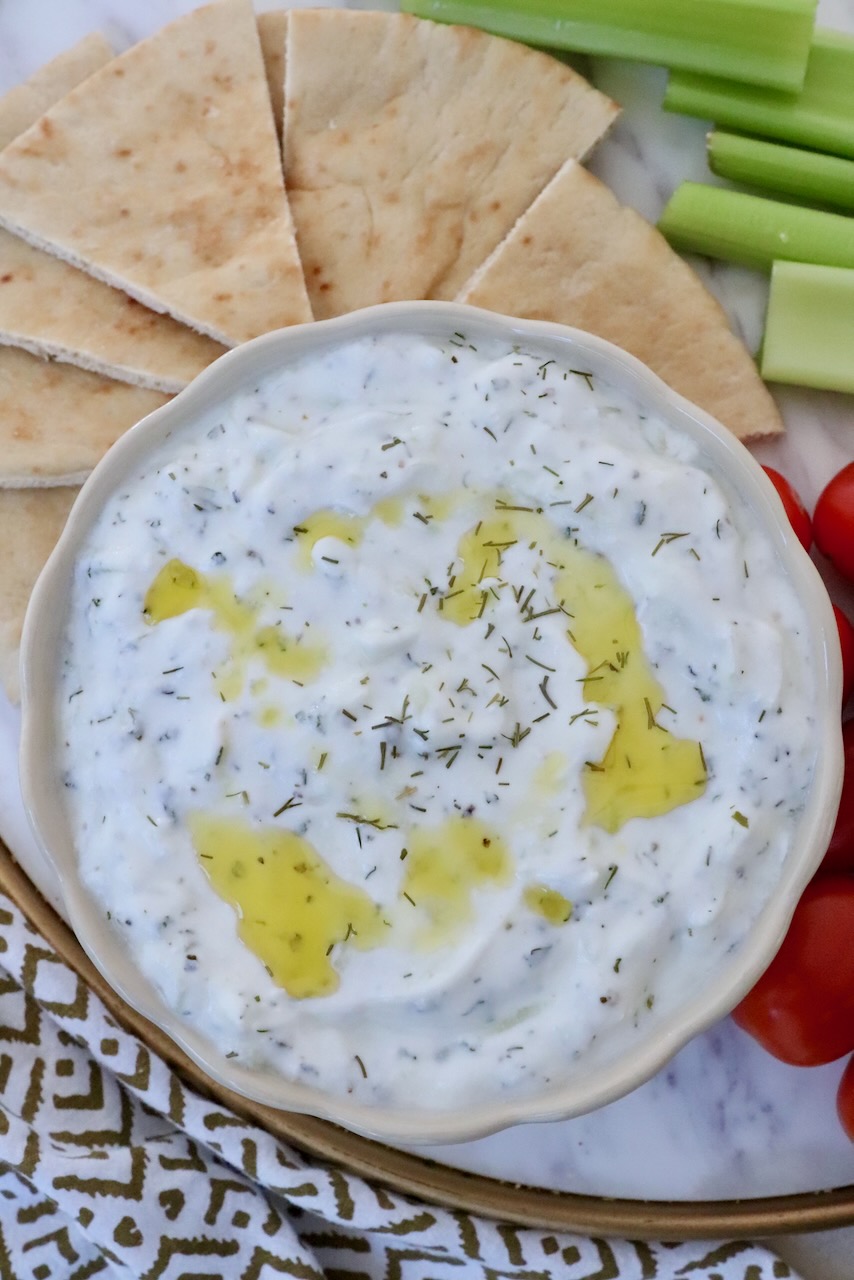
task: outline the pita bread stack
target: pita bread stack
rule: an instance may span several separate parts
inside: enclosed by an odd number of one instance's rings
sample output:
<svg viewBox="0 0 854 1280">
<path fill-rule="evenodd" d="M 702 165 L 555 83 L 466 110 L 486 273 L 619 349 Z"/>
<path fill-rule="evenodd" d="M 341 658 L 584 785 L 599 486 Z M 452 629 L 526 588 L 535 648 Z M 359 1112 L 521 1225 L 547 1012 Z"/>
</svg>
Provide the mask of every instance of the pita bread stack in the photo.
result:
<svg viewBox="0 0 854 1280">
<path fill-rule="evenodd" d="M 620 346 L 647 364 L 671 387 L 721 421 L 740 438 L 768 438 L 784 430 L 779 413 L 746 348 L 731 331 L 725 313 L 690 267 L 674 252 L 660 233 L 631 208 L 620 205 L 607 186 L 570 159 L 503 241 L 460 290 L 458 301 L 517 316 L 561 323 L 587 330 Z"/>
<path fill-rule="evenodd" d="M 220 345 L 165 317 L 140 306 L 127 296 L 0 229 L 0 344 L 12 345 L 164 393 L 176 393 L 224 350 Z M 85 38 L 0 99 L 0 145 L 4 146 L 35 123 L 50 107 L 113 58 L 113 52 L 102 36 L 95 34 Z"/>
<path fill-rule="evenodd" d="M 131 390 L 118 383 L 73 369 L 65 371 L 31 355 L 11 349 L 0 352 L 0 534 L 6 553 L 0 565 L 0 680 L 12 702 L 19 699 L 18 654 L 24 616 L 32 588 L 62 530 L 78 489 L 67 487 L 42 487 L 67 480 L 91 469 L 97 448 L 105 449 L 136 420 L 164 402 L 164 397 Z M 39 70 L 35 76 L 0 99 L 0 144 L 5 145 L 56 101 L 114 55 L 107 42 L 95 34 Z M 81 274 L 31 249 L 16 238 L 0 232 L 0 301 L 10 275 L 19 279 L 21 255 L 44 259 L 72 277 Z M 68 431 L 56 432 L 68 423 Z"/>
<path fill-rule="evenodd" d="M 312 319 L 289 213 L 260 44 L 251 0 L 220 0 L 186 15 L 99 69 L 58 103 L 0 154 L 0 225 L 129 294 L 155 311 L 161 311 L 224 344 L 234 345 L 271 329 Z"/>
<path fill-rule="evenodd" d="M 628 349 L 742 437 L 773 436 L 783 425 L 752 361 L 701 282 L 649 225 L 578 164 L 615 118 L 617 106 L 563 64 L 530 49 L 481 32 L 383 12 L 301 9 L 254 15 L 250 0 L 220 0 L 188 14 L 116 58 L 101 37 L 89 37 L 0 101 L 0 327 L 0 529 L 13 553 L 0 562 L 0 681 L 17 697 L 17 653 L 25 608 L 36 577 L 61 531 L 80 482 L 117 438 L 230 346 L 275 328 L 394 299 L 453 298 L 507 313 L 554 320 L 589 329 Z"/>
<path fill-rule="evenodd" d="M 223 346 L 168 317 L 149 310 L 124 293 L 97 280 L 6 231 L 0 229 L 0 344 L 12 345 L 118 379 L 174 395 L 225 350 Z"/>
<path fill-rule="evenodd" d="M 283 148 L 286 180 L 312 308 L 318 320 L 368 305 L 398 299 L 452 299 L 474 269 L 505 235 L 568 156 L 585 156 L 616 116 L 617 106 L 562 63 L 523 46 L 467 28 L 439 25 L 397 13 L 294 9 L 288 16 Z"/>
</svg>

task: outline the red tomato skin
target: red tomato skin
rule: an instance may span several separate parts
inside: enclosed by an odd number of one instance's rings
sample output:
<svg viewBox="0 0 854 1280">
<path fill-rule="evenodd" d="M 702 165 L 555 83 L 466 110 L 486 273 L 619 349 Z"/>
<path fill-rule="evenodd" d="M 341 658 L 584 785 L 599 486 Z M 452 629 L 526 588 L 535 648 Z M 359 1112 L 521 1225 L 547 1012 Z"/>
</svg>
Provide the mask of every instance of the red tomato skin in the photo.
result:
<svg viewBox="0 0 854 1280">
<path fill-rule="evenodd" d="M 854 1057 L 852 1057 L 847 1064 L 839 1085 L 837 1096 L 837 1110 L 843 1129 L 848 1137 L 854 1142 Z"/>
<path fill-rule="evenodd" d="M 854 689 L 854 627 L 848 617 L 838 606 L 834 605 L 833 609 L 838 628 L 842 660 L 843 680 L 842 705 L 844 709 Z"/>
<path fill-rule="evenodd" d="M 854 871 L 854 719 L 843 723 L 842 731 L 844 758 L 843 788 L 835 825 L 829 846 L 821 865 L 819 874 L 836 871 Z"/>
<path fill-rule="evenodd" d="M 734 1021 L 774 1056 L 792 1065 L 809 1066 L 831 1062 L 854 1050 L 854 874 L 836 874 L 816 877 L 807 888 L 796 909 L 787 936 L 767 971 L 733 1012 Z"/>
<path fill-rule="evenodd" d="M 780 497 L 793 531 L 805 550 L 809 551 L 813 541 L 813 531 L 812 522 L 805 506 L 796 490 L 782 474 L 773 468 L 765 466 L 763 470 L 771 481 Z"/>
<path fill-rule="evenodd" d="M 816 544 L 819 549 L 847 579 L 854 580 L 854 461 L 845 467 L 832 478 L 820 495 L 813 516 L 813 530 Z"/>
</svg>

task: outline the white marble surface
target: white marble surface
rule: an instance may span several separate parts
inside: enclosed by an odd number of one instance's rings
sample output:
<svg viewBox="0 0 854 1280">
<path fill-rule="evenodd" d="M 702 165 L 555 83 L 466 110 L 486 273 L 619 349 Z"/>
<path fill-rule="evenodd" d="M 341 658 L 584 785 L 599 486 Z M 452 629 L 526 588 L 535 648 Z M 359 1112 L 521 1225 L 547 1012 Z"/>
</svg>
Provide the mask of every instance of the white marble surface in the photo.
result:
<svg viewBox="0 0 854 1280">
<path fill-rule="evenodd" d="M 507 1131 L 476 1143 L 430 1151 L 433 1158 L 486 1174 L 553 1188 L 608 1196 L 687 1200 L 766 1196 L 854 1184 L 854 1147 L 841 1133 L 834 1114 L 834 1091 L 842 1064 L 811 1070 L 792 1069 L 771 1059 L 727 1020 L 688 1045 L 665 1070 L 630 1096 L 580 1120 Z M 597 60 L 590 69 L 596 82 L 625 106 L 623 118 L 590 164 L 623 198 L 653 220 L 677 182 L 687 177 L 709 181 L 703 154 L 704 124 L 666 115 L 659 109 L 665 78 L 655 69 Z M 194 0 L 148 0 L 144 6 L 129 0 L 0 0 L 0 93 L 92 29 L 100 29 L 121 49 L 194 5 Z M 828 477 L 854 456 L 854 400 L 828 394 L 782 391 L 779 399 L 789 429 L 785 441 L 757 449 L 758 456 L 786 471 L 811 506 Z M 0 830 L 47 895 L 58 902 L 56 886 L 34 847 L 20 801 L 14 764 L 19 720 L 16 711 L 0 701 Z M 752 350 L 759 344 L 766 284 L 754 272 L 697 264 Z M 776 1241 L 780 1251 L 811 1280 L 849 1280 L 854 1274 L 854 1229 L 831 1233 L 818 1240 Z M 854 0 L 820 0 L 820 21 L 854 32 Z M 831 593 L 854 615 L 854 596 L 827 572 Z M 396 7 L 392 1 L 350 7 Z"/>
</svg>

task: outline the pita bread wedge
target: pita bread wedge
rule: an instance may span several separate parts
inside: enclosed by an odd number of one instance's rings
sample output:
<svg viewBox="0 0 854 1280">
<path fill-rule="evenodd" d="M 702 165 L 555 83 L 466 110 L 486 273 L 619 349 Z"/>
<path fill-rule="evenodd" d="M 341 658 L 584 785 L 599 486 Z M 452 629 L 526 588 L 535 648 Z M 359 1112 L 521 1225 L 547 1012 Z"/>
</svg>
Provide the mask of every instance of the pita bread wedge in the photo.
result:
<svg viewBox="0 0 854 1280">
<path fill-rule="evenodd" d="M 0 490 L 0 544 L 7 548 L 14 547 L 14 554 L 5 554 L 0 561 L 0 680 L 11 702 L 18 702 L 20 697 L 18 662 L 20 643 L 25 613 L 36 580 L 60 536 L 78 492 L 77 488 L 63 487 L 40 490 Z"/>
<path fill-rule="evenodd" d="M 176 393 L 225 349 L 220 345 L 167 317 L 145 309 L 126 295 L 0 229 L 0 344 L 18 346 L 35 354 L 63 360 L 112 377 L 168 393 Z M 114 55 L 103 37 L 91 36 L 51 63 L 0 101 L 0 136 L 7 144 L 13 124 L 23 133 L 36 119 Z M 11 102 L 12 109 L 4 114 L 4 107 Z"/>
<path fill-rule="evenodd" d="M 273 112 L 275 126 L 280 137 L 282 133 L 284 110 L 285 47 L 288 15 L 286 10 L 272 10 L 257 15 L 257 23 L 267 81 Z"/>
<path fill-rule="evenodd" d="M 671 248 L 659 232 L 632 209 L 621 205 L 604 183 L 570 160 L 458 295 L 458 301 L 522 317 L 547 320 L 581 328 L 613 342 L 644 362 L 675 390 L 714 416 L 740 438 L 771 437 L 785 430 L 780 415 L 746 348 L 730 329 L 725 313 L 689 266 Z"/>
<path fill-rule="evenodd" d="M 398 299 L 452 298 L 478 264 L 495 247 L 568 156 L 584 156 L 615 118 L 617 107 L 566 66 L 544 54 L 470 28 L 439 25 L 401 14 L 336 10 L 292 10 L 288 17 L 283 150 L 287 185 L 310 298 L 317 319 L 340 314 L 365 305 Z"/>
<path fill-rule="evenodd" d="M 225 350 L 223 346 L 168 317 L 149 310 L 121 291 L 103 283 L 0 228 L 0 344 L 18 346 L 37 355 L 48 356 L 143 387 L 168 393 L 177 393 Z"/>
<path fill-rule="evenodd" d="M 110 62 L 65 97 L 0 155 L 0 224 L 156 309 L 230 346 L 275 328 L 312 319 L 283 185 L 281 163 L 251 0 L 221 0 L 184 16 Z"/>
<path fill-rule="evenodd" d="M 98 33 L 93 33 L 59 55 L 37 71 L 26 81 L 7 92 L 0 100 L 0 150 L 33 124 L 56 102 L 111 59 L 114 55 L 112 48 L 104 37 Z"/>
<path fill-rule="evenodd" d="M 4 346 L 0 350 L 0 488 L 51 487 L 81 483 L 113 443 L 135 422 L 162 405 L 169 399 L 159 393 L 138 388 L 69 366 L 36 358 L 26 352 Z"/>
</svg>

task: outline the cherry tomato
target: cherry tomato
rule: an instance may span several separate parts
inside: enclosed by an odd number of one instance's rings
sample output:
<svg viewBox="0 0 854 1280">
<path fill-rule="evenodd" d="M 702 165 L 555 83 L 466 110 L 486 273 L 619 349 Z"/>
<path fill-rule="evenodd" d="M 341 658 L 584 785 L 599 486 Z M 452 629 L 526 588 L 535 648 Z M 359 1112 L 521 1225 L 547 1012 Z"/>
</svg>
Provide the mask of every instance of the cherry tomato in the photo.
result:
<svg viewBox="0 0 854 1280">
<path fill-rule="evenodd" d="M 807 1066 L 831 1062 L 854 1049 L 854 874 L 838 873 L 814 878 L 799 902 L 786 938 L 768 969 L 734 1012 L 734 1021 L 774 1055 L 789 1064 Z"/>
<path fill-rule="evenodd" d="M 842 1126 L 848 1137 L 854 1142 L 854 1057 L 852 1057 L 846 1067 L 839 1085 L 837 1097 L 837 1109 Z"/>
<path fill-rule="evenodd" d="M 819 497 L 813 517 L 813 527 L 816 544 L 821 552 L 830 559 L 839 571 L 849 579 L 854 580 L 854 463 L 850 463 L 832 478 Z"/>
<path fill-rule="evenodd" d="M 830 871 L 854 871 L 854 720 L 848 720 L 842 727 L 844 758 L 844 769 L 842 795 L 834 829 L 829 846 L 820 868 L 820 874 Z"/>
<path fill-rule="evenodd" d="M 854 627 L 848 617 L 841 609 L 834 604 L 833 608 L 838 628 L 842 659 L 843 681 L 842 704 L 843 708 L 848 701 L 854 688 Z"/>
<path fill-rule="evenodd" d="M 790 483 L 781 473 L 766 465 L 763 469 L 773 484 L 782 501 L 787 516 L 795 534 L 805 549 L 809 551 L 813 541 L 813 529 L 809 514 L 798 493 Z"/>
</svg>

